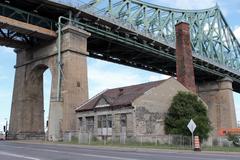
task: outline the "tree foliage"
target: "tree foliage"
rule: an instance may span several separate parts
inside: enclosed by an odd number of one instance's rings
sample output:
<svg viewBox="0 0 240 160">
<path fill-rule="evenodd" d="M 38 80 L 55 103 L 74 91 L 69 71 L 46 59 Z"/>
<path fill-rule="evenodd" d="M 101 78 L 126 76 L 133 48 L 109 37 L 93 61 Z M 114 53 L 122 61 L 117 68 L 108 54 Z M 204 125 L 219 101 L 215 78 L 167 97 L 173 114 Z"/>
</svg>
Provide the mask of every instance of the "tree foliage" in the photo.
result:
<svg viewBox="0 0 240 160">
<path fill-rule="evenodd" d="M 234 146 L 239 147 L 240 147 L 240 135 L 228 134 L 227 134 L 229 142 L 230 141 L 232 141 Z"/>
<path fill-rule="evenodd" d="M 187 125 L 192 118 L 194 122 L 195 122 L 197 126 L 194 132 L 194 135 L 198 135 L 201 139 L 207 139 L 210 132 L 212 128 L 208 117 L 207 114 L 207 108 L 201 100 L 195 95 L 188 92 L 179 91 L 178 94 L 174 96 L 171 105 L 165 118 L 165 130 L 166 134 L 179 134 L 189 136 L 191 135 L 191 133 L 187 127 Z"/>
</svg>

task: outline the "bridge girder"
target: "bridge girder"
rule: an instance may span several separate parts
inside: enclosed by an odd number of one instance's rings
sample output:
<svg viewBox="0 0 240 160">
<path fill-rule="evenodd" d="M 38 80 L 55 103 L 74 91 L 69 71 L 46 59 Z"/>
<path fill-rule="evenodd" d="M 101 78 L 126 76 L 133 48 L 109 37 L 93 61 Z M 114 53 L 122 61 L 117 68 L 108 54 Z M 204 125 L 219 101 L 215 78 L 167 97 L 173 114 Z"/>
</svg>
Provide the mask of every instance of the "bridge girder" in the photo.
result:
<svg viewBox="0 0 240 160">
<path fill-rule="evenodd" d="M 196 76 L 199 81 L 203 80 L 216 79 L 228 76 L 233 79 L 233 86 L 235 91 L 240 92 L 239 87 L 240 87 L 239 44 L 222 14 L 218 6 L 209 9 L 196 11 L 173 9 L 150 4 L 145 2 L 134 0 L 94 0 L 89 3 L 85 4 L 80 1 L 74 0 L 50 0 L 46 1 L 40 0 L 24 0 L 20 3 L 16 0 L 11 0 L 11 6 L 18 7 L 29 12 L 28 9 L 21 3 L 37 6 L 45 5 L 38 10 L 38 15 L 51 18 L 56 22 L 58 17 L 63 15 L 68 16 L 71 10 L 73 22 L 72 24 L 92 33 L 91 40 L 96 42 L 94 44 L 89 41 L 88 50 L 91 57 L 97 58 L 117 63 L 131 66 L 164 74 L 175 75 L 175 68 L 173 67 L 175 63 L 175 24 L 181 21 L 186 21 L 190 24 L 193 50 L 194 64 Z M 109 54 L 105 49 L 100 51 L 94 49 L 95 45 L 104 41 L 107 46 L 111 43 L 117 44 L 122 47 L 118 53 Z M 145 58 L 153 58 L 154 62 L 147 63 Z M 127 51 L 129 50 L 129 59 L 124 51 L 120 53 L 123 48 Z M 117 48 L 110 48 L 107 49 L 113 51 Z M 144 53 L 139 56 L 139 52 Z M 162 66 L 167 63 L 170 65 Z M 57 30 L 54 26 L 53 30 Z"/>
<path fill-rule="evenodd" d="M 40 40 L 48 40 L 53 39 L 57 37 L 55 31 L 53 31 L 53 30 L 55 26 L 55 22 L 47 18 L 39 16 L 39 15 L 24 11 L 10 6 L 2 3 L 0 3 L 0 40 L 1 45 L 14 48 L 26 48 L 31 46 L 40 42 Z"/>
<path fill-rule="evenodd" d="M 129 26 L 138 34 L 143 34 L 148 36 L 157 41 L 162 41 L 168 44 L 172 44 L 171 47 L 175 47 L 175 25 L 180 22 L 184 21 L 190 23 L 191 35 L 191 41 L 194 54 L 200 57 L 208 58 L 210 60 L 216 63 L 226 66 L 231 69 L 238 71 L 240 70 L 240 45 L 229 26 L 218 6 L 213 7 L 209 9 L 199 10 L 183 10 L 164 7 L 136 0 L 93 0 L 87 5 L 82 5 L 79 9 L 104 17 L 108 16 L 112 18 L 108 20 L 114 19 Z"/>
</svg>

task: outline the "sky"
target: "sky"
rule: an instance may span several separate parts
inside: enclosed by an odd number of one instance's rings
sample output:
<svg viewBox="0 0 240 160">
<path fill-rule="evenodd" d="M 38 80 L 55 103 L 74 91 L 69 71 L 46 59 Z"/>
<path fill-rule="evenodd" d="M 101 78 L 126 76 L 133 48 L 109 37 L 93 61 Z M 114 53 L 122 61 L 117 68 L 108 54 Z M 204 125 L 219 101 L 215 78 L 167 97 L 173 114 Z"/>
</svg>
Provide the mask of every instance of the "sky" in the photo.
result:
<svg viewBox="0 0 240 160">
<path fill-rule="evenodd" d="M 163 79 L 167 78 L 167 76 L 129 67 L 124 66 L 94 59 L 88 57 L 88 74 L 89 94 L 89 98 L 100 92 L 108 88 L 112 88 L 136 84 L 152 81 Z M 203 9 L 212 7 L 218 4 L 220 7 L 227 21 L 234 32 L 234 33 L 240 42 L 240 0 L 174 0 L 145 0 L 146 2 L 153 3 L 160 5 L 174 8 L 189 9 Z M 15 70 L 14 67 L 16 60 L 16 55 L 12 48 L 0 47 L 0 112 L 0 131 L 2 131 L 3 127 L 7 120 L 9 121 L 11 105 L 13 88 Z M 47 119 L 48 115 L 49 106 L 49 102 L 51 83 L 51 74 L 48 69 L 44 74 L 44 98 L 45 120 Z M 236 108 L 237 118 L 240 122 L 240 95 L 234 92 L 234 99 Z"/>
</svg>

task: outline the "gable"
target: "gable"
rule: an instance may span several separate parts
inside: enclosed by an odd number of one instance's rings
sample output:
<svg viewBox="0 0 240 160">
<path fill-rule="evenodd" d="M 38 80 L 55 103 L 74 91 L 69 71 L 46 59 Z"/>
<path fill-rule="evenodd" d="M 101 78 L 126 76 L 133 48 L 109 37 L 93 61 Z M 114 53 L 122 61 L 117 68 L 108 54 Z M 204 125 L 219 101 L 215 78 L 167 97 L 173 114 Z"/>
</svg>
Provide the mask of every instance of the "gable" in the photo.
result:
<svg viewBox="0 0 240 160">
<path fill-rule="evenodd" d="M 135 108 L 140 107 L 147 107 L 147 109 L 151 112 L 158 112 L 165 113 L 168 109 L 170 106 L 172 99 L 178 92 L 179 91 L 189 91 L 189 90 L 185 88 L 182 84 L 175 79 L 174 78 L 170 78 L 163 83 L 153 88 L 152 88 L 146 92 L 141 96 L 134 101 L 133 105 Z"/>
<path fill-rule="evenodd" d="M 110 106 L 110 105 L 106 100 L 106 99 L 102 97 L 97 103 L 95 107 L 96 108 L 98 108 Z"/>
</svg>

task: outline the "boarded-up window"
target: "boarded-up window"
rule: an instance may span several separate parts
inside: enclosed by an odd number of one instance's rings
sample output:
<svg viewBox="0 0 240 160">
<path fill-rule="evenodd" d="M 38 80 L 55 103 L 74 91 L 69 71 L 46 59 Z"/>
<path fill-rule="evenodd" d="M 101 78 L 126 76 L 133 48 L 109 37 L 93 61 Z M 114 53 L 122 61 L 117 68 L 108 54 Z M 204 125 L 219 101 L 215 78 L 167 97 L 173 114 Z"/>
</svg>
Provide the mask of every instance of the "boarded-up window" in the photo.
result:
<svg viewBox="0 0 240 160">
<path fill-rule="evenodd" d="M 90 116 L 92 117 L 86 117 L 86 131 L 89 133 L 93 133 L 94 131 L 94 116 Z"/>
<path fill-rule="evenodd" d="M 112 115 L 99 115 L 98 118 L 98 128 L 112 128 Z"/>
<path fill-rule="evenodd" d="M 120 124 L 121 122 L 121 127 L 126 127 L 127 125 L 127 115 L 125 114 L 121 114 L 121 118 L 120 116 L 121 121 Z"/>
<path fill-rule="evenodd" d="M 99 115 L 98 118 L 98 135 L 107 136 L 111 136 L 112 134 L 112 115 Z"/>
<path fill-rule="evenodd" d="M 79 126 L 82 127 L 83 126 L 83 122 L 82 117 L 79 117 Z"/>
</svg>

